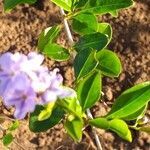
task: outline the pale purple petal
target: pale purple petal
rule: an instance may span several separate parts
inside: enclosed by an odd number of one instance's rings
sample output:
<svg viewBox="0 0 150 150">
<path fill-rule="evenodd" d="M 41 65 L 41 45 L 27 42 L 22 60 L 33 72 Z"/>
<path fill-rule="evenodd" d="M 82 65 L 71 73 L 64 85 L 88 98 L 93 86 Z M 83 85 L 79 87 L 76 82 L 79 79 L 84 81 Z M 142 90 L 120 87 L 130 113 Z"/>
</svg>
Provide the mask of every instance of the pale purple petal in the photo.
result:
<svg viewBox="0 0 150 150">
<path fill-rule="evenodd" d="M 44 104 L 54 101 L 58 100 L 57 99 L 57 96 L 55 92 L 53 91 L 47 90 L 42 96 L 42 98 L 41 98 Z"/>
<path fill-rule="evenodd" d="M 63 77 L 59 74 L 55 75 L 55 76 L 52 80 L 50 86 L 51 89 L 56 89 L 60 86 L 61 86 L 63 81 Z"/>
<path fill-rule="evenodd" d="M 25 62 L 21 64 L 21 70 L 26 72 L 27 73 L 31 71 L 38 71 L 39 69 L 40 67 L 41 69 L 41 64 L 42 64 L 44 60 L 44 56 L 36 53 L 34 52 L 32 52 L 28 54 L 28 60 Z"/>
<path fill-rule="evenodd" d="M 32 88 L 36 91 L 35 92 L 39 93 L 40 91 L 40 93 L 46 91 L 49 87 L 51 82 L 51 78 L 49 74 L 46 72 L 41 72 L 43 73 L 36 74 L 32 74 L 32 80 L 31 84 Z"/>
<path fill-rule="evenodd" d="M 26 99 L 26 100 L 19 103 L 16 103 L 15 108 L 15 113 L 14 114 L 15 118 L 19 119 L 23 119 L 27 114 L 27 113 L 31 112 L 30 113 L 34 111 L 35 107 L 35 101 L 32 99 Z"/>
<path fill-rule="evenodd" d="M 44 60 L 44 56 L 35 52 L 30 52 L 28 55 L 28 59 L 29 61 L 37 66 L 42 64 Z"/>
<path fill-rule="evenodd" d="M 73 89 L 65 87 L 60 87 L 58 94 L 59 99 L 70 98 L 72 98 L 77 97 L 76 93 Z"/>
<path fill-rule="evenodd" d="M 9 83 L 9 78 L 7 76 L 3 76 L 1 77 L 0 78 L 0 96 L 4 97 L 3 96 L 5 91 Z"/>
<path fill-rule="evenodd" d="M 0 58 L 0 69 L 5 70 L 5 71 L 10 70 L 7 68 L 11 68 L 13 60 L 12 62 L 12 58 L 13 54 L 8 52 L 6 53 L 1 55 Z"/>
</svg>

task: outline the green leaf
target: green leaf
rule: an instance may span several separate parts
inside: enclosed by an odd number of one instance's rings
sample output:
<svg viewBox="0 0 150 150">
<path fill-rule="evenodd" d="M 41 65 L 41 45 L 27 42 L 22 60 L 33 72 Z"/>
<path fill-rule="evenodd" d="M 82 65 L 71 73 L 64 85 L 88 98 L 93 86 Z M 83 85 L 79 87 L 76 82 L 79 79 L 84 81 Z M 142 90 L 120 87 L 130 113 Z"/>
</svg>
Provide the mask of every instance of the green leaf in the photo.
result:
<svg viewBox="0 0 150 150">
<path fill-rule="evenodd" d="M 96 16 L 90 13 L 85 13 L 87 12 L 83 13 L 77 15 L 72 18 L 73 19 L 72 22 L 72 26 L 74 31 L 82 35 L 89 34 L 96 32 L 97 28 L 98 28 L 98 24 Z"/>
<path fill-rule="evenodd" d="M 64 109 L 66 113 L 74 116 L 80 119 L 84 116 L 83 115 L 82 109 L 77 98 L 77 97 L 73 98 L 66 98 L 62 100 L 57 101 L 58 106 L 59 106 Z"/>
<path fill-rule="evenodd" d="M 9 129 L 7 130 L 12 131 L 16 130 L 19 126 L 19 121 L 17 120 L 14 122 L 13 123 L 9 128 Z"/>
<path fill-rule="evenodd" d="M 98 26 L 98 30 L 97 31 L 101 33 L 106 35 L 108 37 L 108 41 L 107 46 L 109 44 L 112 38 L 112 28 L 110 24 L 108 23 L 99 23 Z"/>
<path fill-rule="evenodd" d="M 64 48 L 59 45 L 50 43 L 49 43 L 44 47 L 43 54 L 44 54 L 48 57 L 57 61 L 64 61 L 69 59 L 70 55 L 68 50 Z"/>
<path fill-rule="evenodd" d="M 82 134 L 83 122 L 81 119 L 75 118 L 71 121 L 67 120 L 66 121 L 64 125 L 65 128 L 67 132 L 75 141 L 80 142 L 82 138 Z"/>
<path fill-rule="evenodd" d="M 109 129 L 109 121 L 105 118 L 97 118 L 95 119 L 89 120 L 89 124 L 98 128 L 105 129 L 105 130 Z"/>
<path fill-rule="evenodd" d="M 8 146 L 10 143 L 11 145 L 11 143 L 13 140 L 14 139 L 12 134 L 11 133 L 7 133 L 9 134 L 4 135 L 2 139 L 4 146 Z"/>
<path fill-rule="evenodd" d="M 130 142 L 132 141 L 132 138 L 131 133 L 129 129 L 127 124 L 122 120 L 118 119 L 108 120 L 105 118 L 98 118 L 90 120 L 89 119 L 89 124 L 96 127 L 107 130 L 110 130 L 116 133 L 122 138 Z"/>
<path fill-rule="evenodd" d="M 75 4 L 74 5 L 75 10 L 76 9 L 84 7 L 85 5 L 88 1 L 86 0 L 76 0 Z"/>
<path fill-rule="evenodd" d="M 126 8 L 132 5 L 133 5 L 133 1 L 131 0 L 89 0 L 88 4 L 84 5 L 86 6 L 79 12 L 86 12 L 84 11 L 96 14 L 103 14 L 111 12 L 117 10 L 124 8 Z"/>
<path fill-rule="evenodd" d="M 62 8 L 67 11 L 71 11 L 72 1 L 73 0 L 50 0 L 58 6 Z"/>
<path fill-rule="evenodd" d="M 145 106 L 139 109 L 139 110 L 132 114 L 122 119 L 126 120 L 130 120 L 141 119 L 144 115 L 146 111 L 147 107 L 147 103 Z"/>
<path fill-rule="evenodd" d="M 38 120 L 41 121 L 48 119 L 50 117 L 55 106 L 55 102 L 52 102 L 48 103 L 48 104 L 44 106 L 44 108 L 40 113 L 38 116 Z"/>
<path fill-rule="evenodd" d="M 39 105 L 37 105 L 35 111 L 32 113 L 31 113 L 29 121 L 29 127 L 32 132 L 42 132 L 46 131 L 54 126 L 58 123 L 59 123 L 62 118 L 63 118 L 64 114 L 64 109 L 63 111 L 60 107 L 56 107 L 53 111 L 50 117 L 47 119 L 43 121 L 39 121 L 38 118 L 38 117 L 42 110 L 44 110 L 44 107 Z"/>
<path fill-rule="evenodd" d="M 114 17 L 118 17 L 118 11 L 116 10 L 108 12 Z"/>
<path fill-rule="evenodd" d="M 108 39 L 106 35 L 99 33 L 92 33 L 94 34 L 90 34 L 82 36 L 79 40 L 75 45 L 74 48 L 75 48 L 77 52 L 82 51 L 82 50 L 91 48 L 98 51 L 102 49 L 107 45 L 108 41 Z"/>
<path fill-rule="evenodd" d="M 99 62 L 98 67 L 97 65 L 97 69 L 101 70 L 102 73 L 107 76 L 112 77 L 118 77 L 122 70 L 122 66 L 120 61 L 117 55 L 113 52 L 109 50 L 105 49 L 104 49 L 100 51 L 99 51 L 96 56 L 96 57 Z"/>
<path fill-rule="evenodd" d="M 54 41 L 57 37 L 60 32 L 60 26 L 54 26 L 52 27 L 47 28 L 42 32 L 41 33 L 38 40 L 38 49 L 41 51 L 43 51 L 45 46 L 49 43 L 55 42 Z"/>
<path fill-rule="evenodd" d="M 77 93 L 79 101 L 83 109 L 83 110 L 87 110 L 86 109 L 91 107 L 100 99 L 101 93 L 102 83 L 101 79 L 101 75 L 99 71 L 94 71 L 94 72 L 85 77 L 84 79 L 80 81 L 77 87 Z"/>
<path fill-rule="evenodd" d="M 84 49 L 86 50 L 83 50 L 76 55 L 74 62 L 74 66 L 75 76 L 77 80 L 78 80 L 83 77 L 85 76 L 95 69 L 98 63 L 97 62 L 95 58 L 96 52 L 95 50 L 88 49 Z"/>
<path fill-rule="evenodd" d="M 109 128 L 111 130 L 118 134 L 120 137 L 130 142 L 132 141 L 132 136 L 127 124 L 122 120 L 118 119 L 114 119 L 110 121 Z"/>
<path fill-rule="evenodd" d="M 150 82 L 143 82 L 145 83 L 138 84 L 122 93 L 116 100 L 113 106 L 112 107 L 111 111 L 108 113 L 107 117 L 108 119 L 117 118 L 126 118 L 131 115 L 135 113 L 146 105 L 150 100 Z"/>
<path fill-rule="evenodd" d="M 4 0 L 4 9 L 5 11 L 9 11 L 15 7 L 16 5 L 25 3 L 32 4 L 36 2 L 38 0 Z"/>
</svg>

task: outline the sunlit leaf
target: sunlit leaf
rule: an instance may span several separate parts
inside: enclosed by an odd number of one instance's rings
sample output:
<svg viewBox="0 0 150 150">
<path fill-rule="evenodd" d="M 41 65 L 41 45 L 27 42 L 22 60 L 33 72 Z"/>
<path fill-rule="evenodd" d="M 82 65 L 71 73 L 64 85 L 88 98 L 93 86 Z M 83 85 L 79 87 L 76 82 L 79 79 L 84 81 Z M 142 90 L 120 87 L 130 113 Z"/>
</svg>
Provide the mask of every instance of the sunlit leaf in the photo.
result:
<svg viewBox="0 0 150 150">
<path fill-rule="evenodd" d="M 101 77 L 101 75 L 99 71 L 94 71 L 94 72 L 85 77 L 84 79 L 80 81 L 77 87 L 77 93 L 79 101 L 83 109 L 83 110 L 87 110 L 86 109 L 91 107 L 100 99 L 102 86 Z"/>
<path fill-rule="evenodd" d="M 9 131 L 13 131 L 17 129 L 19 126 L 19 121 L 17 119 L 16 121 L 12 123 L 13 124 L 9 127 Z"/>
<path fill-rule="evenodd" d="M 43 51 L 45 46 L 49 43 L 55 42 L 54 41 L 57 37 L 60 31 L 60 26 L 52 26 L 54 27 L 50 27 L 44 30 L 40 35 L 38 41 L 38 49 L 41 51 Z"/>
<path fill-rule="evenodd" d="M 42 53 L 46 55 L 48 57 L 57 61 L 65 61 L 69 59 L 70 55 L 69 51 L 66 49 L 57 44 L 48 43 L 44 48 L 43 52 Z"/>
<path fill-rule="evenodd" d="M 75 48 L 77 52 L 81 51 L 85 49 L 89 49 L 90 48 L 98 51 L 102 49 L 106 46 L 108 42 L 108 38 L 105 34 L 99 33 L 92 33 L 94 34 L 90 34 L 82 36 L 79 40 L 75 45 L 74 48 Z"/>
<path fill-rule="evenodd" d="M 118 10 L 124 8 L 126 8 L 132 5 L 133 5 L 133 1 L 131 0 L 89 0 L 88 3 L 89 4 L 86 4 L 84 8 L 82 8 L 81 12 L 90 12 L 96 14 L 103 14 Z"/>
<path fill-rule="evenodd" d="M 58 6 L 62 8 L 67 11 L 71 11 L 72 1 L 73 0 L 50 0 Z"/>
<path fill-rule="evenodd" d="M 117 134 L 122 138 L 130 142 L 132 141 L 132 136 L 127 124 L 122 120 L 118 119 L 114 119 L 112 120 L 111 120 L 109 125 L 109 129 L 113 131 Z"/>
<path fill-rule="evenodd" d="M 97 118 L 95 119 L 89 120 L 89 124 L 98 128 L 105 129 L 105 130 L 109 129 L 109 121 L 105 118 Z"/>
<path fill-rule="evenodd" d="M 67 120 L 66 121 L 64 125 L 64 126 L 68 134 L 76 141 L 80 142 L 82 138 L 82 131 L 83 125 L 83 121 L 77 118 L 75 118 L 71 121 Z"/>
<path fill-rule="evenodd" d="M 89 121 L 89 124 L 98 128 L 104 129 L 106 130 L 110 130 L 114 132 L 122 138 L 130 142 L 132 141 L 132 138 L 131 133 L 129 129 L 127 123 L 120 119 L 107 120 L 106 118 L 95 118 L 97 119 L 93 119 Z"/>
<path fill-rule="evenodd" d="M 83 13 L 79 14 L 73 17 L 72 20 L 72 26 L 74 31 L 82 35 L 88 34 L 96 32 L 96 31 L 98 27 L 97 19 L 96 16 L 90 13 Z"/>
<path fill-rule="evenodd" d="M 40 113 L 38 116 L 38 120 L 41 121 L 48 119 L 50 117 L 55 106 L 55 102 L 52 102 L 48 103 L 48 104 L 44 106 L 44 108 Z"/>
<path fill-rule="evenodd" d="M 129 118 L 127 117 L 135 113 L 139 110 L 143 108 L 150 100 L 150 82 L 145 82 L 140 84 L 139 84 L 132 87 L 133 88 L 128 89 L 119 96 L 116 100 L 113 106 L 112 107 L 111 111 L 108 113 L 107 118 L 111 119 L 114 118 Z"/>
<path fill-rule="evenodd" d="M 75 76 L 77 80 L 78 80 L 83 77 L 87 75 L 96 68 L 96 67 L 98 63 L 95 58 L 96 54 L 96 51 L 94 50 L 88 49 L 84 49 L 86 50 L 83 50 L 76 55 L 74 62 L 74 66 Z"/>
<path fill-rule="evenodd" d="M 97 31 L 101 33 L 106 35 L 108 38 L 108 43 L 106 44 L 109 44 L 112 38 L 112 28 L 110 24 L 108 23 L 99 23 L 98 26 L 98 30 Z"/>
<path fill-rule="evenodd" d="M 122 70 L 122 66 L 120 60 L 117 55 L 113 52 L 109 50 L 105 49 L 104 49 L 100 51 L 96 54 L 96 57 L 99 62 L 97 68 L 97 69 L 101 70 L 102 74 L 103 74 L 110 77 L 118 77 Z"/>
</svg>

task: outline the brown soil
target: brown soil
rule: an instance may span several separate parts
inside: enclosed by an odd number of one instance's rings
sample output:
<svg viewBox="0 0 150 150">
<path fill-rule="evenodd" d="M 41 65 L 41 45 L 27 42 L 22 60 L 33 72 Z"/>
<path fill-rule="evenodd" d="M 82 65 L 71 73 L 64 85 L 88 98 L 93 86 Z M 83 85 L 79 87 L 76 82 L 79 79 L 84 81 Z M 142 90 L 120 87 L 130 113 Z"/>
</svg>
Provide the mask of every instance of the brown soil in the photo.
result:
<svg viewBox="0 0 150 150">
<path fill-rule="evenodd" d="M 149 36 L 150 32 L 150 0 L 144 0 L 142 1 L 138 0 L 132 8 L 119 12 L 119 17 L 113 18 L 108 15 L 102 17 L 102 19 L 112 24 L 113 30 L 113 39 L 109 47 L 116 52 L 117 52 L 122 62 L 124 71 L 119 78 L 112 79 L 110 78 L 105 78 L 103 84 L 103 91 L 105 94 L 102 99 L 103 103 L 98 102 L 92 110 L 93 115 L 97 116 L 105 114 L 111 106 L 114 100 L 121 92 L 137 83 L 150 80 L 150 40 Z M 39 1 L 34 5 L 30 6 L 26 5 L 19 6 L 10 13 L 6 15 L 3 11 L 2 0 L 0 0 L 0 52 L 2 53 L 8 51 L 20 51 L 24 53 L 31 51 L 37 50 L 36 46 L 39 33 L 45 28 L 56 24 L 60 23 L 61 19 L 59 13 L 59 9 L 48 0 Z M 82 142 L 78 144 L 74 143 L 67 135 L 61 123 L 45 133 L 35 134 L 29 131 L 27 121 L 23 121 L 19 129 L 15 134 L 17 143 L 23 146 L 27 150 L 48 150 L 59 149 L 70 150 L 74 149 L 77 150 L 92 150 L 96 149 L 92 133 L 90 128 L 87 128 L 84 133 Z M 122 140 L 114 134 L 112 133 L 101 130 L 96 130 L 99 136 L 104 150 L 109 150 L 113 149 L 122 150 L 150 150 L 150 136 L 145 133 L 138 133 L 133 130 L 133 142 L 129 143 Z M 59 63 L 53 62 L 55 61 L 46 60 L 47 64 L 50 68 L 59 67 L 62 73 L 65 77 L 65 84 L 69 86 L 73 86 L 73 70 L 69 62 Z M 64 31 L 59 39 L 62 44 L 67 45 L 67 41 Z M 21 148 L 14 142 L 9 148 L 13 150 L 21 150 Z M 148 111 L 146 115 L 150 117 L 150 112 Z M 3 110 L 3 112 L 8 114 L 7 110 Z M 2 144 L 0 144 L 0 149 L 3 149 Z"/>
</svg>

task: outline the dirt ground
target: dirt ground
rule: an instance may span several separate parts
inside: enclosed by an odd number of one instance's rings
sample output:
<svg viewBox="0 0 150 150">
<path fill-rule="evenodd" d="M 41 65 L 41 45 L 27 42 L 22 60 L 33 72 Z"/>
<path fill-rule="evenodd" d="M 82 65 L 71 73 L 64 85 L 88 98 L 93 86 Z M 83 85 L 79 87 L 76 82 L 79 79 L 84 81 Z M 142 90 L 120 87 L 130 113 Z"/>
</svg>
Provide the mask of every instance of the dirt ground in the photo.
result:
<svg viewBox="0 0 150 150">
<path fill-rule="evenodd" d="M 110 78 L 104 78 L 103 85 L 103 91 L 105 94 L 102 98 L 102 103 L 98 102 L 92 110 L 93 115 L 96 116 L 104 115 L 112 105 L 114 100 L 121 92 L 137 83 L 150 80 L 150 9 L 150 0 L 137 0 L 134 7 L 120 12 L 118 18 L 112 18 L 108 14 L 99 19 L 108 22 L 112 25 L 113 31 L 113 39 L 109 47 L 117 53 L 121 59 L 123 66 L 123 71 L 119 78 L 112 79 Z M 35 4 L 31 6 L 25 5 L 19 6 L 10 13 L 6 15 L 3 11 L 2 0 L 0 0 L 0 53 L 11 51 L 11 52 L 18 51 L 25 53 L 36 50 L 38 36 L 43 29 L 61 22 L 61 18 L 59 14 L 59 9 L 48 0 L 40 0 Z M 19 129 L 15 134 L 16 142 L 23 146 L 24 149 L 29 150 L 92 150 L 96 149 L 95 144 L 91 130 L 88 126 L 84 133 L 82 143 L 74 143 L 67 135 L 62 124 L 60 124 L 49 130 L 45 133 L 35 134 L 29 131 L 28 126 L 28 122 L 24 119 Z M 104 150 L 150 150 L 150 135 L 133 131 L 133 142 L 129 143 L 122 140 L 118 137 L 115 134 L 98 129 L 97 132 L 101 141 Z M 57 63 L 50 60 L 46 60 L 46 63 L 50 68 L 59 67 L 62 73 L 65 77 L 64 83 L 69 86 L 73 86 L 73 70 L 69 62 Z M 67 40 L 63 37 L 66 37 L 64 31 L 58 41 L 67 46 Z M 15 143 L 10 146 L 10 150 L 21 150 L 22 148 Z M 146 116 L 150 117 L 150 113 L 148 109 Z M 0 150 L 3 150 L 2 144 L 0 144 Z M 1 109 L 5 113 L 9 114 L 7 111 Z M 104 105 L 104 100 L 106 104 Z"/>
</svg>

